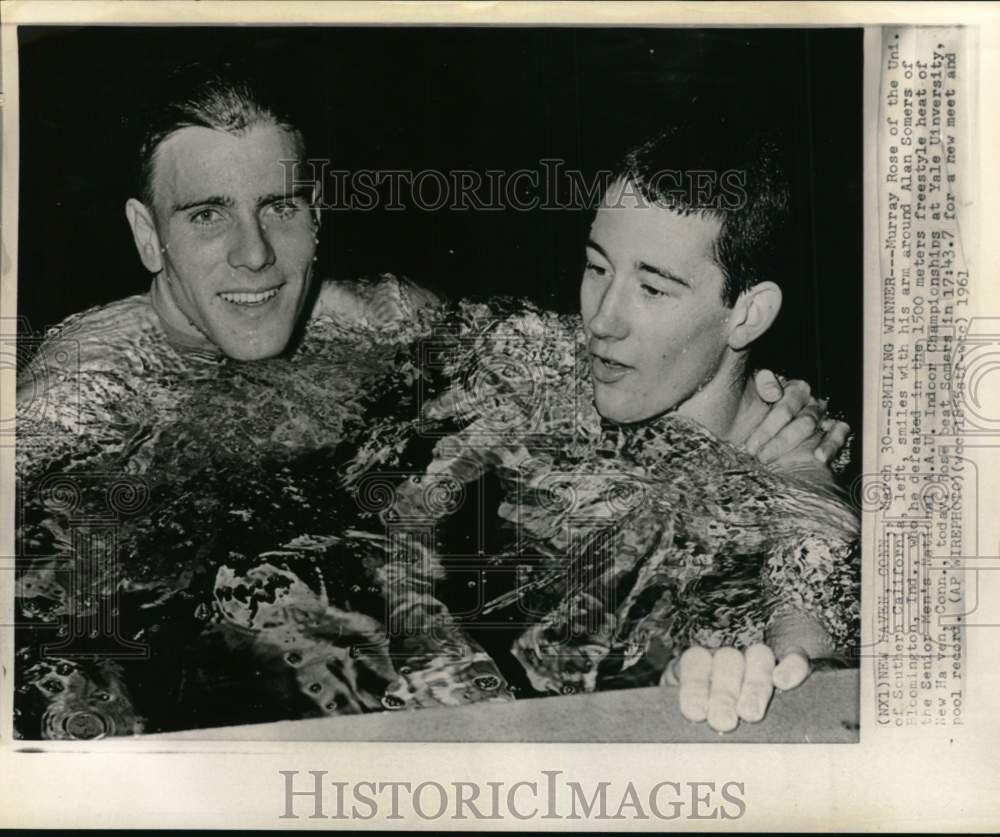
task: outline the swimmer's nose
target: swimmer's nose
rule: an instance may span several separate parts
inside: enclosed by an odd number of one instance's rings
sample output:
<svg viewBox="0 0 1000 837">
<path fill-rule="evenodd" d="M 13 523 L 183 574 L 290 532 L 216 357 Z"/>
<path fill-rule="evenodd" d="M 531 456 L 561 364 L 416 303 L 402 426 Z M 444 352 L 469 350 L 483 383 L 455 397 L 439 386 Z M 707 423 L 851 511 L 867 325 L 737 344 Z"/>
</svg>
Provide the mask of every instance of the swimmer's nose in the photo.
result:
<svg viewBox="0 0 1000 837">
<path fill-rule="evenodd" d="M 593 316 L 587 324 L 589 330 L 593 336 L 599 339 L 622 339 L 627 336 L 629 330 L 627 316 L 626 290 L 623 282 L 616 278 L 606 284 L 600 294 L 596 311 Z"/>
<path fill-rule="evenodd" d="M 275 260 L 275 254 L 269 240 L 266 226 L 261 224 L 257 217 L 242 220 L 236 229 L 235 236 L 228 254 L 228 263 L 235 269 L 242 269 L 258 272 L 271 266 Z"/>
</svg>

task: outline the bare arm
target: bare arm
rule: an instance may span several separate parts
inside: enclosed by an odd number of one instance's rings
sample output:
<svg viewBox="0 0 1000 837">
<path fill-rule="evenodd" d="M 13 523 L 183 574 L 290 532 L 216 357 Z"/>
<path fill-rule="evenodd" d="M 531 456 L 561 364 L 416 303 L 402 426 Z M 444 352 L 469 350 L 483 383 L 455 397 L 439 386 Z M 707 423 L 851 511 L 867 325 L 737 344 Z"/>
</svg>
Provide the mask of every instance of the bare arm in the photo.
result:
<svg viewBox="0 0 1000 837">
<path fill-rule="evenodd" d="M 763 719 L 775 689 L 785 691 L 798 687 L 807 679 L 816 661 L 845 659 L 845 651 L 858 641 L 859 561 L 858 542 L 810 538 L 790 553 L 776 555 L 770 563 L 771 584 L 783 605 L 777 606 L 767 626 L 763 642 L 742 650 L 730 646 L 714 650 L 692 645 L 665 673 L 661 682 L 679 685 L 680 711 L 692 722 L 705 721 L 719 733 L 734 730 L 741 720 L 752 723 Z"/>
</svg>

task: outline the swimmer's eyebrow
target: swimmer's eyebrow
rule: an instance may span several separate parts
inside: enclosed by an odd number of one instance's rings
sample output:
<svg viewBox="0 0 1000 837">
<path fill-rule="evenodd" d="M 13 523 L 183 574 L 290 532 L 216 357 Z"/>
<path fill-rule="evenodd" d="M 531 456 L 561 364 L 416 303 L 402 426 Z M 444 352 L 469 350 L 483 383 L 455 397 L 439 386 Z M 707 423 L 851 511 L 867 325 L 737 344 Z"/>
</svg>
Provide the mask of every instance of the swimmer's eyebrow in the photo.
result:
<svg viewBox="0 0 1000 837">
<path fill-rule="evenodd" d="M 636 268 L 641 271 L 648 272 L 660 277 L 668 281 L 673 281 L 690 289 L 692 286 L 691 282 L 664 268 L 660 268 L 645 262 L 636 262 Z M 586 246 L 595 250 L 610 262 L 610 259 L 604 249 L 592 239 L 588 239 Z"/>
<path fill-rule="evenodd" d="M 668 270 L 654 266 L 644 262 L 640 262 L 636 264 L 638 270 L 652 273 L 666 280 L 676 282 L 690 289 L 691 285 L 689 281 Z"/>
<path fill-rule="evenodd" d="M 301 198 L 308 202 L 312 195 L 313 186 L 310 184 L 302 185 L 290 191 L 282 191 L 262 196 L 257 199 L 256 204 L 258 208 L 264 206 L 275 203 Z"/>
<path fill-rule="evenodd" d="M 232 198 L 220 196 L 211 196 L 206 198 L 202 198 L 180 204 L 175 204 L 172 210 L 172 214 L 174 214 L 198 207 L 212 207 L 210 206 L 230 208 L 236 203 Z"/>
<path fill-rule="evenodd" d="M 283 191 L 269 194 L 258 197 L 255 203 L 257 208 L 279 202 L 297 198 L 301 198 L 307 201 L 311 197 L 312 188 L 311 184 L 298 187 L 290 192 Z M 198 199 L 174 205 L 172 210 L 174 214 L 199 207 L 215 207 L 232 208 L 235 204 L 235 200 L 230 197 L 217 195 Z"/>
<path fill-rule="evenodd" d="M 588 239 L 586 245 L 586 246 L 595 250 L 603 256 L 606 260 L 611 261 L 607 254 L 603 247 L 602 247 L 592 239 Z"/>
</svg>

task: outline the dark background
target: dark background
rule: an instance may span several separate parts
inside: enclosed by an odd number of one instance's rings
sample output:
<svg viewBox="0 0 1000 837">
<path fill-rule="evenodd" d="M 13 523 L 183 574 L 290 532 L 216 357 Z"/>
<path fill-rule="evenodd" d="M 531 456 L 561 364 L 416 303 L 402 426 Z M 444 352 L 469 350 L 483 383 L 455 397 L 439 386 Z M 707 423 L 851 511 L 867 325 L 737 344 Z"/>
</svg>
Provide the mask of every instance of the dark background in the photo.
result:
<svg viewBox="0 0 1000 837">
<path fill-rule="evenodd" d="M 803 282 L 786 294 L 775 353 L 758 360 L 811 383 L 858 429 L 861 425 L 862 273 L 861 167 L 861 30 L 518 28 L 361 28 L 23 27 L 19 29 L 21 125 L 19 313 L 36 333 L 73 312 L 148 288 L 149 281 L 134 251 L 122 206 L 135 190 L 130 180 L 132 151 L 127 123 L 156 77 L 189 60 L 240 56 L 274 73 L 312 114 L 310 156 L 330 158 L 335 169 L 539 169 L 541 158 L 558 158 L 589 175 L 627 148 L 695 110 L 741 111 L 763 125 L 783 125 L 793 140 L 799 252 L 789 253 Z M 532 296 L 546 306 L 574 311 L 589 215 L 584 209 L 491 212 L 443 209 L 432 213 L 411 207 L 403 211 L 326 212 L 320 250 L 320 274 L 342 277 L 392 270 L 455 297 L 500 293 Z"/>
</svg>

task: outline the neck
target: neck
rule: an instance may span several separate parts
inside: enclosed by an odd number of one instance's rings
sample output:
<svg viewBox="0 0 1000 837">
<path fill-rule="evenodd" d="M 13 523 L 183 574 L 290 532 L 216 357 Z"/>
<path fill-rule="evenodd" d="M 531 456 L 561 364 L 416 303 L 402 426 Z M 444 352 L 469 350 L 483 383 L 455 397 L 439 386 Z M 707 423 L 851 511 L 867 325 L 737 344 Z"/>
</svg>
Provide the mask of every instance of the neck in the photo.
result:
<svg viewBox="0 0 1000 837">
<path fill-rule="evenodd" d="M 733 443 L 744 438 L 743 428 L 753 422 L 753 426 L 761 420 L 760 407 L 767 407 L 757 394 L 753 381 L 746 374 L 746 353 L 737 353 L 727 349 L 718 371 L 698 392 L 678 407 L 677 413 L 698 422 L 719 438 Z"/>
<path fill-rule="evenodd" d="M 154 277 L 150 291 L 150 301 L 169 343 L 177 349 L 183 351 L 193 351 L 212 354 L 220 354 L 218 347 L 187 318 L 174 299 L 171 286 L 162 270 Z"/>
</svg>

